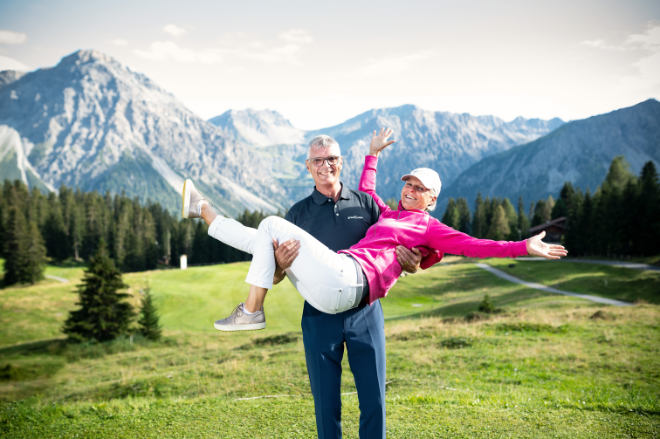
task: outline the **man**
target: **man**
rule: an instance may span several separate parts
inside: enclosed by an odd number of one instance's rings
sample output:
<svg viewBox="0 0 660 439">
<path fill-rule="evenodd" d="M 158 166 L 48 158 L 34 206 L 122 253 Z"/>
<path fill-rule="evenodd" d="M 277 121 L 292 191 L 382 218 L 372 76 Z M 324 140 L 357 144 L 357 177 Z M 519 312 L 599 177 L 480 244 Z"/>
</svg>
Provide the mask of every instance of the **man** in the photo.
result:
<svg viewBox="0 0 660 439">
<path fill-rule="evenodd" d="M 384 319 L 380 302 L 376 301 L 370 306 L 363 303 L 356 308 L 337 314 L 328 314 L 318 311 L 305 301 L 301 323 L 308 373 L 315 406 L 318 438 L 341 438 L 341 365 L 345 344 L 358 395 L 360 408 L 360 438 L 385 438 L 385 352 Z M 321 135 L 311 140 L 306 165 L 315 183 L 315 187 L 311 195 L 295 204 L 286 215 L 286 219 L 303 229 L 334 251 L 348 248 L 363 238 L 368 228 L 378 220 L 379 210 L 372 198 L 367 194 L 346 188 L 339 180 L 343 161 L 338 143 L 329 136 Z M 295 240 L 279 244 L 275 243 L 278 266 L 275 283 L 284 277 L 283 270 L 289 267 L 297 255 L 298 244 Z M 404 247 L 397 247 L 398 261 L 406 271 L 415 272 L 422 256 L 417 249 L 409 250 Z"/>
</svg>

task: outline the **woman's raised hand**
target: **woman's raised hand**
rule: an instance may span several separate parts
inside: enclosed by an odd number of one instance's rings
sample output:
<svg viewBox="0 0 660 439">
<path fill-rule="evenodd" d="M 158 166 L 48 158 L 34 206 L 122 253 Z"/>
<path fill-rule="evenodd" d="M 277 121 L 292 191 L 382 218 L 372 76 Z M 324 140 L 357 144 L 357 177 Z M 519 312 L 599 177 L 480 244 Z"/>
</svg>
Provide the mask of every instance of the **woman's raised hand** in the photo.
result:
<svg viewBox="0 0 660 439">
<path fill-rule="evenodd" d="M 370 146 L 369 155 L 378 156 L 379 153 L 388 146 L 395 142 L 395 140 L 387 140 L 392 135 L 393 131 L 388 128 L 382 128 L 378 134 L 376 130 L 373 131 Z"/>
<path fill-rule="evenodd" d="M 544 231 L 526 240 L 527 251 L 529 255 L 540 256 L 549 259 L 559 259 L 567 255 L 567 250 L 561 245 L 543 243 L 542 238 L 546 236 Z"/>
</svg>

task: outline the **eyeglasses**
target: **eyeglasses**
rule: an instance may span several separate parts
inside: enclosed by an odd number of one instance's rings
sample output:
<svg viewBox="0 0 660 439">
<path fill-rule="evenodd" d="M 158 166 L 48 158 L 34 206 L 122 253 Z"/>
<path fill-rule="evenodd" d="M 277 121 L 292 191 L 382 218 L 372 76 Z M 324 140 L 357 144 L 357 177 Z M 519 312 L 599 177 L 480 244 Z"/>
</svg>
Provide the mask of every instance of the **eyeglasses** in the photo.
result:
<svg viewBox="0 0 660 439">
<path fill-rule="evenodd" d="M 335 166 L 337 165 L 340 158 L 340 156 L 330 156 L 326 157 L 316 157 L 307 159 L 307 161 L 312 163 L 316 168 L 323 166 L 324 163 L 326 163 L 330 166 Z"/>
<path fill-rule="evenodd" d="M 422 186 L 416 185 L 411 184 L 413 183 L 406 182 L 404 186 L 408 188 L 410 188 L 414 189 L 415 192 L 422 193 L 429 191 L 431 189 L 426 188 Z"/>
</svg>

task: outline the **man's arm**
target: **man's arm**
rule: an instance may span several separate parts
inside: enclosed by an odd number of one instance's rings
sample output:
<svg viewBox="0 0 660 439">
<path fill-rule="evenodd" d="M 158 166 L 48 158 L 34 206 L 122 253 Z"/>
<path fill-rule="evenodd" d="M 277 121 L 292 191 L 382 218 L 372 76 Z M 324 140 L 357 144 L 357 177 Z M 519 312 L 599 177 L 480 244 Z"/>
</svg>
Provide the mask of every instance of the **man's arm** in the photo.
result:
<svg viewBox="0 0 660 439">
<path fill-rule="evenodd" d="M 276 268 L 273 280 L 273 284 L 277 284 L 283 280 L 286 275 L 285 270 L 290 267 L 293 262 L 298 255 L 300 246 L 300 242 L 296 240 L 288 240 L 281 244 L 274 240 L 273 241 L 273 246 L 275 254 L 276 264 Z"/>
<path fill-rule="evenodd" d="M 422 259 L 422 255 L 419 249 L 414 247 L 411 249 L 406 248 L 405 246 L 399 245 L 396 249 L 397 260 L 401 266 L 403 270 L 409 273 L 415 273 L 420 268 L 420 264 Z"/>
</svg>

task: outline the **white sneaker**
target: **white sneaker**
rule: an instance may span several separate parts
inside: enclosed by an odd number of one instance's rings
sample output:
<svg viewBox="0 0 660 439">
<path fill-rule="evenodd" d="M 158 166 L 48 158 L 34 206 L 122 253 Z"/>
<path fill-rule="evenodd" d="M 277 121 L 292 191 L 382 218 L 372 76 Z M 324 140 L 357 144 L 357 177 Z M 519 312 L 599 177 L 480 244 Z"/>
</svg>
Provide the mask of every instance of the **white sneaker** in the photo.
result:
<svg viewBox="0 0 660 439">
<path fill-rule="evenodd" d="M 265 320 L 265 316 L 263 309 L 247 315 L 244 311 L 244 304 L 240 303 L 235 309 L 230 316 L 224 319 L 215 321 L 214 326 L 217 329 L 221 331 L 230 331 L 253 330 L 263 329 L 266 325 Z"/>
<path fill-rule="evenodd" d="M 208 204 L 207 200 L 197 191 L 191 179 L 185 179 L 182 192 L 182 218 L 201 218 L 201 209 L 203 204 Z"/>
</svg>

